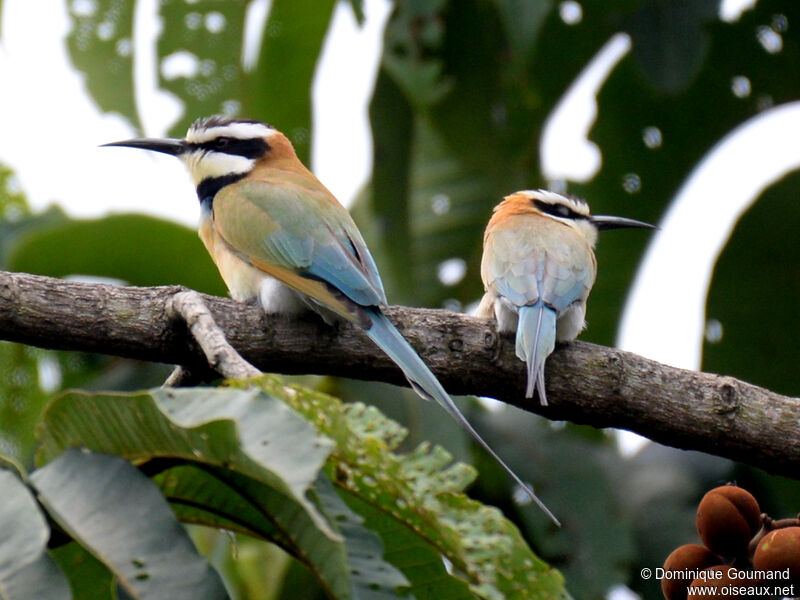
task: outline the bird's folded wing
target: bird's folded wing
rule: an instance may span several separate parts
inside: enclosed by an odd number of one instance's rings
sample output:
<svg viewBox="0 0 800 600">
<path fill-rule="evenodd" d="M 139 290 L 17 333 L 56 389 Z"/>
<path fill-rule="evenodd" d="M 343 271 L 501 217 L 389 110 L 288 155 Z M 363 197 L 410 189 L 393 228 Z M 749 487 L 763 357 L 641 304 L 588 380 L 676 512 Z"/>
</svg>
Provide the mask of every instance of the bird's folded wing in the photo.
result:
<svg viewBox="0 0 800 600">
<path fill-rule="evenodd" d="M 593 283 L 595 270 L 593 262 L 581 262 L 580 257 L 562 244 L 550 244 L 546 250 L 542 239 L 538 239 L 533 235 L 515 235 L 510 232 L 500 232 L 486 240 L 493 246 L 482 266 L 485 280 L 496 292 L 517 306 L 534 305 L 541 297 L 545 304 L 561 312 L 574 302 L 586 298 Z"/>
<path fill-rule="evenodd" d="M 310 190 L 291 182 L 273 183 L 256 180 L 225 188 L 216 195 L 213 202 L 214 225 L 222 237 L 236 252 L 253 265 L 301 292 L 311 296 L 327 305 L 343 300 L 337 291 L 356 304 L 366 306 L 384 304 L 386 300 L 376 266 L 349 214 L 323 187 Z"/>
</svg>

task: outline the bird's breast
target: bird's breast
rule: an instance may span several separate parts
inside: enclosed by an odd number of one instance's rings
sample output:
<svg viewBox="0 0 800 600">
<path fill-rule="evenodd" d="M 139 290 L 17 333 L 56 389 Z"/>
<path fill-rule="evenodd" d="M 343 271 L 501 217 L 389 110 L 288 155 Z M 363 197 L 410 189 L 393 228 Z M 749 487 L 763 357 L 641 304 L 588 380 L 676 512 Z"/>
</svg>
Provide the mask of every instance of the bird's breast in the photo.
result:
<svg viewBox="0 0 800 600">
<path fill-rule="evenodd" d="M 267 276 L 262 272 L 256 269 L 236 255 L 229 246 L 214 229 L 213 216 L 210 215 L 204 218 L 199 229 L 199 235 L 217 267 L 233 299 L 240 302 L 248 302 L 258 297 L 263 283 Z"/>
</svg>

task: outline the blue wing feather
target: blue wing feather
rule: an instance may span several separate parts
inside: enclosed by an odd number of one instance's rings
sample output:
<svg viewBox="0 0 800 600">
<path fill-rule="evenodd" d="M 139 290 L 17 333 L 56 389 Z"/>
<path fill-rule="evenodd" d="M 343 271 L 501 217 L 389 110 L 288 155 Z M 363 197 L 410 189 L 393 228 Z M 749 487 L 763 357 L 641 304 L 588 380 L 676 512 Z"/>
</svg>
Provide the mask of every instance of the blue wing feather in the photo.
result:
<svg viewBox="0 0 800 600">
<path fill-rule="evenodd" d="M 259 180 L 250 180 L 223 188 L 214 199 L 214 212 L 217 229 L 230 245 L 245 258 L 249 257 L 328 283 L 356 303 L 365 306 L 386 304 L 386 297 L 375 263 L 349 213 L 323 188 L 310 190 L 286 181 L 279 185 Z"/>
</svg>

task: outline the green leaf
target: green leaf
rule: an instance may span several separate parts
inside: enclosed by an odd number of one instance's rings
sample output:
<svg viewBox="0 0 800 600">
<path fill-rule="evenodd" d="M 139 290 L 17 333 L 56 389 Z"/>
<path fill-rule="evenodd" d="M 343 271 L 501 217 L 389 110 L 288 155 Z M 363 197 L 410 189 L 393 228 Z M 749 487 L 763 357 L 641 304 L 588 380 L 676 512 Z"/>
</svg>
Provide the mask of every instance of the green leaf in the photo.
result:
<svg viewBox="0 0 800 600">
<path fill-rule="evenodd" d="M 220 578 L 197 552 L 183 527 L 178 523 L 158 489 L 130 463 L 118 457 L 69 449 L 60 456 L 31 475 L 31 479 L 50 515 L 76 540 L 113 571 L 124 589 L 134 598 L 228 598 Z"/>
<path fill-rule="evenodd" d="M 121 279 L 132 285 L 156 285 L 179 284 L 211 294 L 225 295 L 225 288 L 213 264 L 196 233 L 185 227 L 169 221 L 142 215 L 128 214 L 85 220 L 67 220 L 33 228 L 18 237 L 13 247 L 8 250 L 7 267 L 12 270 L 61 277 L 77 274 L 98 276 Z"/>
<path fill-rule="evenodd" d="M 766 190 L 753 206 L 742 216 L 716 264 L 707 300 L 706 315 L 718 330 L 711 339 L 706 338 L 703 349 L 703 370 L 731 375 L 789 396 L 800 396 L 800 385 L 796 373 L 797 329 L 786 325 L 797 321 L 797 300 L 800 296 L 800 247 L 797 243 L 796 227 L 800 219 L 800 208 L 797 197 L 800 186 L 800 173 L 794 172 Z"/>
<path fill-rule="evenodd" d="M 385 558 L 403 572 L 411 583 L 411 588 L 418 598 L 428 598 L 446 600 L 473 600 L 475 597 L 466 582 L 451 576 L 448 572 L 436 546 L 378 506 L 374 506 L 355 495 L 342 491 L 344 499 L 353 510 L 364 518 L 366 527 L 380 536 L 385 548 Z"/>
<path fill-rule="evenodd" d="M 354 210 L 354 215 L 381 268 L 390 302 L 439 306 L 453 299 L 464 304 L 478 298 L 482 290 L 479 274 L 483 231 L 489 218 L 494 200 L 499 201 L 503 189 L 514 184 L 469 168 L 448 150 L 443 140 L 427 119 L 417 119 L 412 134 L 414 141 L 408 180 L 409 192 L 406 199 L 402 194 L 401 174 L 389 172 L 393 167 L 376 167 L 373 190 L 394 186 L 400 193 L 379 201 L 376 195 L 361 198 Z M 438 276 L 444 262 L 451 259 L 464 262 L 464 277 L 451 285 L 444 285 Z M 391 145 L 397 141 L 389 139 L 382 142 Z M 403 218 L 403 214 L 407 215 L 404 222 L 393 221 Z M 403 236 L 410 236 L 404 247 Z M 376 133 L 376 149 L 379 143 Z"/>
<path fill-rule="evenodd" d="M 0 342 L 0 370 L 5 376 L 0 378 L 0 452 L 6 453 L 25 465 L 31 465 L 35 441 L 34 436 L 34 428 L 48 399 L 48 395 L 39 386 L 39 373 L 40 361 L 47 352 L 27 346 L 8 342 Z"/>
<path fill-rule="evenodd" d="M 121 600 L 115 593 L 117 585 L 114 575 L 106 566 L 76 542 L 71 542 L 51 550 L 51 554 L 70 581 L 73 593 L 72 600 Z"/>
<path fill-rule="evenodd" d="M 132 394 L 70 392 L 55 399 L 46 410 L 39 434 L 42 444 L 37 458 L 41 464 L 51 460 L 66 448 L 80 446 L 134 460 L 169 459 L 224 468 L 270 486 L 300 505 L 323 533 L 338 539 L 326 520 L 305 496 L 330 451 L 331 441 L 316 434 L 314 428 L 278 399 L 253 389 L 241 390 L 194 388 L 189 390 L 157 390 Z"/>
<path fill-rule="evenodd" d="M 383 559 L 383 546 L 379 537 L 373 532 L 365 527 L 363 518 L 351 509 L 337 494 L 328 478 L 320 475 L 315 486 L 315 492 L 324 511 L 334 523 L 344 539 L 344 548 L 353 592 L 347 596 L 364 600 L 379 600 L 391 598 L 414 598 L 405 592 L 400 592 L 400 588 L 408 588 L 410 584 L 402 572 Z"/>
<path fill-rule="evenodd" d="M 299 545 L 292 537 L 300 529 L 298 520 L 288 533 L 283 531 L 284 524 L 304 518 L 297 512 L 303 513 L 298 506 L 285 495 L 252 479 L 224 469 L 195 464 L 184 464 L 168 468 L 156 474 L 153 478 L 171 504 L 174 511 L 181 521 L 245 534 L 262 539 L 270 540 L 286 548 Z M 159 467 L 159 461 L 152 461 L 142 467 L 147 473 Z"/>
<path fill-rule="evenodd" d="M 143 396 L 78 395 L 74 403 L 58 408 L 50 407 L 45 418 L 52 438 L 72 438 L 70 444 L 45 441 L 43 453 L 49 455 L 64 445 L 89 444 L 139 461 L 151 458 L 141 466 L 145 472 L 157 472 L 155 479 L 180 520 L 217 528 L 223 528 L 274 541 L 308 565 L 325 589 L 335 598 L 377 598 L 406 596 L 393 590 L 408 583 L 398 570 L 383 562 L 381 543 L 361 526 L 361 518 L 347 510 L 324 477 L 316 479 L 314 497 L 319 499 L 321 512 L 327 516 L 323 531 L 305 504 L 296 497 L 308 488 L 307 476 L 314 476 L 327 453 L 320 454 L 315 447 L 323 438 L 309 434 L 311 427 L 275 399 L 295 395 L 293 391 L 277 385 L 268 395 L 252 390 L 220 389 L 205 393 L 201 390 L 153 391 L 161 409 L 170 416 L 172 426 L 205 421 L 223 411 L 239 415 L 239 426 L 244 448 L 278 471 L 281 478 L 306 482 L 293 491 L 254 476 L 254 469 L 243 470 L 222 428 L 177 432 L 170 436 L 171 452 L 157 451 L 158 444 L 151 440 L 168 425 L 159 423 L 138 400 Z M 92 423 L 73 425 L 70 432 L 53 430 L 63 427 L 67 410 L 90 414 Z M 132 448 L 136 438 L 147 439 L 144 431 L 123 423 L 132 416 L 150 431 L 150 444 L 146 452 Z M 99 411 L 100 406 L 118 406 L 135 403 L 124 411 Z M 124 437 L 114 433 L 119 428 L 127 429 Z M 176 448 L 182 441 L 186 450 Z"/>
<path fill-rule="evenodd" d="M 683 43 L 686 50 L 659 58 L 652 54 L 653 44 L 643 44 L 616 67 L 598 95 L 598 117 L 590 137 L 603 151 L 603 166 L 596 179 L 571 189 L 588 199 L 596 214 L 615 214 L 656 222 L 697 163 L 723 136 L 767 106 L 797 99 L 800 87 L 794 75 L 800 55 L 800 32 L 791 28 L 781 33 L 784 48 L 778 53 L 767 53 L 756 38 L 758 27 L 772 23 L 776 14 L 792 23 L 800 20 L 800 4 L 763 0 L 734 23 L 708 22 L 706 10 L 719 3 L 704 1 L 687 13 L 688 2 L 656 2 L 662 27 L 656 33 L 659 39 L 679 35 L 680 41 L 667 39 L 657 42 L 661 48 Z M 597 247 L 598 277 L 589 302 L 589 328 L 582 338 L 599 343 L 612 344 L 624 296 L 649 235 L 622 231 L 603 234 Z M 563 44 L 584 44 L 591 40 L 599 48 L 612 30 L 594 25 L 628 19 L 633 12 L 609 13 L 605 4 L 583 3 L 583 23 L 593 25 L 564 28 L 555 16 L 542 31 L 542 41 L 549 49 L 542 57 L 541 70 L 560 68 Z M 627 28 L 636 39 L 655 35 L 646 25 L 656 19 L 631 19 Z M 732 80 L 738 76 L 746 77 L 751 91 L 742 98 L 733 93 Z M 659 143 L 647 145 L 646 131 L 657 131 Z M 709 37 L 707 45 L 690 32 L 700 29 Z M 685 21 L 678 32 L 675 24 L 689 18 L 691 26 Z M 569 37 L 561 35 L 567 28 Z"/>
<path fill-rule="evenodd" d="M 365 18 L 363 7 L 363 0 L 349 0 L 351 6 L 355 15 L 357 23 L 360 25 L 363 25 Z"/>
<path fill-rule="evenodd" d="M 249 116 L 267 121 L 279 128 L 292 142 L 299 157 L 306 165 L 310 156 L 311 128 L 311 90 L 316 67 L 335 4 L 335 0 L 273 0 L 263 34 L 263 38 L 256 67 L 247 77 L 246 82 L 248 93 L 243 95 L 243 106 Z"/>
<path fill-rule="evenodd" d="M 51 206 L 45 211 L 32 215 L 26 213 L 19 219 L 0 220 L 0 263 L 3 269 L 7 270 L 11 268 L 9 264 L 9 257 L 21 240 L 42 230 L 47 230 L 61 225 L 68 221 L 67 215 L 58 206 Z"/>
<path fill-rule="evenodd" d="M 457 576 L 468 582 L 473 593 L 486 598 L 526 598 L 535 589 L 542 598 L 560 598 L 563 593 L 563 577 L 535 556 L 520 535 L 516 527 L 497 510 L 469 499 L 460 492 L 475 478 L 475 471 L 466 464 L 452 464 L 452 458 L 444 449 L 423 444 L 407 456 L 393 453 L 405 436 L 405 429 L 382 415 L 377 409 L 357 403 L 343 405 L 338 399 L 294 387 L 296 394 L 287 398 L 293 407 L 311 421 L 336 444 L 327 468 L 335 485 L 373 507 L 399 526 L 414 532 L 430 550 L 420 557 L 445 556 L 454 566 Z M 411 592 L 425 598 L 423 577 L 419 577 L 419 590 L 411 574 L 403 571 L 412 583 Z M 269 393 L 282 384 L 272 378 L 262 378 L 259 385 Z M 459 598 L 463 591 L 463 585 L 459 582 L 447 593 Z M 392 550 L 386 557 L 390 562 L 401 555 Z M 424 570 L 429 573 L 436 567 L 427 563 Z M 384 538 L 384 545 L 389 549 L 392 541 Z M 348 504 L 357 511 L 359 503 Z"/>
<path fill-rule="evenodd" d="M 372 173 L 371 206 L 355 210 L 357 214 L 369 209 L 370 215 L 354 214 L 367 238 L 370 246 L 378 254 L 378 247 L 384 253 L 382 263 L 391 262 L 384 271 L 384 283 L 393 293 L 394 302 L 406 303 L 411 299 L 414 279 L 412 270 L 406 268 L 410 261 L 415 262 L 411 240 L 409 206 L 409 180 L 412 137 L 409 132 L 413 130 L 413 113 L 405 97 L 385 70 L 379 70 L 370 107 L 370 118 L 374 142 L 373 149 L 374 164 Z"/>
<path fill-rule="evenodd" d="M 31 492 L 16 474 L 0 467 L 0 487 L 3 497 L 0 507 L 0 597 L 10 600 L 35 598 L 43 600 L 70 600 L 69 584 L 65 576 L 45 551 L 50 532 L 47 522 Z"/>
<path fill-rule="evenodd" d="M 95 0 L 91 2 L 67 2 L 73 25 L 67 37 L 67 45 L 74 66 L 84 74 L 89 92 L 103 111 L 119 113 L 141 130 L 141 125 L 136 108 L 133 69 L 133 28 L 134 0 Z"/>
<path fill-rule="evenodd" d="M 626 30 L 630 33 L 633 43 L 633 54 L 641 73 L 650 85 L 662 92 L 670 94 L 678 93 L 689 87 L 706 61 L 711 39 L 706 30 L 707 26 L 718 18 L 719 3 L 715 0 L 674 0 L 670 2 L 649 2 L 644 4 L 623 21 Z"/>
<path fill-rule="evenodd" d="M 242 99 L 249 95 L 241 61 L 244 26 L 249 1 L 224 2 L 209 0 L 186 2 L 182 0 L 165 0 L 158 5 L 163 26 L 157 45 L 159 85 L 179 98 L 184 104 L 183 114 L 170 129 L 170 135 L 184 137 L 188 127 L 197 117 L 219 114 L 233 115 L 240 112 Z"/>
<path fill-rule="evenodd" d="M 0 162 L 0 226 L 4 227 L 9 223 L 15 223 L 30 216 L 30 211 L 25 195 L 19 190 L 12 170 Z M 2 26 L 2 16 L 0 13 L 0 26 Z M 0 11 L 3 5 L 0 1 Z"/>
<path fill-rule="evenodd" d="M 339 542 L 321 534 L 316 525 L 296 502 L 271 488 L 252 479 L 220 468 L 189 466 L 170 468 L 155 478 L 181 521 L 226 529 L 272 541 L 304 563 L 333 598 L 366 598 L 401 597 L 393 592 L 394 588 L 408 584 L 402 574 L 382 560 L 383 551 L 379 540 L 362 527 L 360 517 L 351 513 L 336 495 L 328 479 L 322 473 L 316 480 L 313 491 L 319 507 L 342 538 Z"/>
</svg>

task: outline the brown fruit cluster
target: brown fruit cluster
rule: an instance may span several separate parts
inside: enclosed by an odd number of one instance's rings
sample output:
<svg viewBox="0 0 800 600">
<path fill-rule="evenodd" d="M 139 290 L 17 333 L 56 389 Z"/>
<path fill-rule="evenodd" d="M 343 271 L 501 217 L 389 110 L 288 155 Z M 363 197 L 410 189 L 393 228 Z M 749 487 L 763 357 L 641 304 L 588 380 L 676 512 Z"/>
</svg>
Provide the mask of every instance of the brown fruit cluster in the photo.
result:
<svg viewBox="0 0 800 600">
<path fill-rule="evenodd" d="M 794 593 L 800 596 L 800 518 L 774 520 L 761 512 L 757 501 L 748 491 L 733 485 L 725 485 L 709 491 L 698 505 L 696 524 L 699 536 L 703 544 L 686 544 L 675 549 L 667 558 L 663 567 L 664 575 L 661 579 L 662 592 L 667 600 L 698 600 L 702 598 L 763 598 L 765 589 L 775 590 L 777 586 L 795 586 Z M 772 580 L 776 573 L 781 573 L 781 578 Z"/>
</svg>

